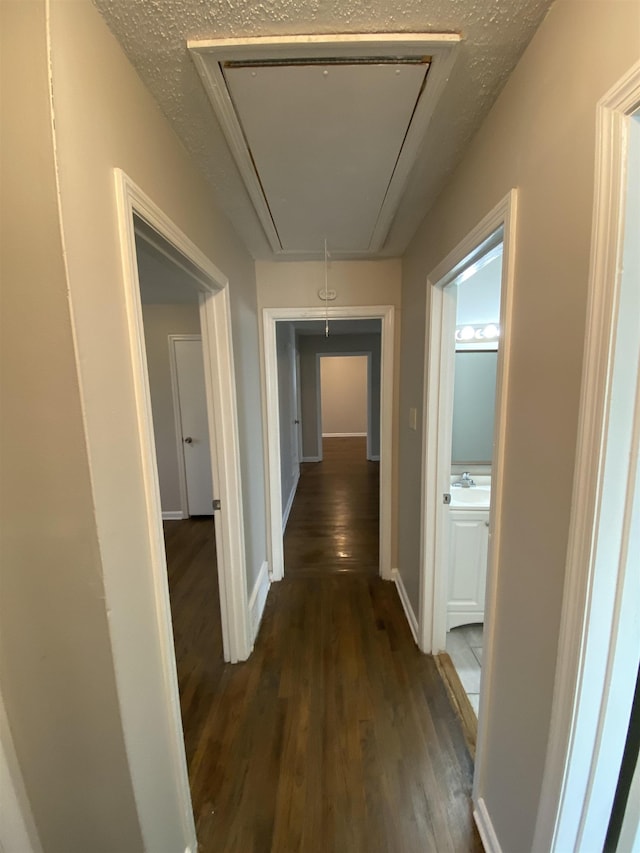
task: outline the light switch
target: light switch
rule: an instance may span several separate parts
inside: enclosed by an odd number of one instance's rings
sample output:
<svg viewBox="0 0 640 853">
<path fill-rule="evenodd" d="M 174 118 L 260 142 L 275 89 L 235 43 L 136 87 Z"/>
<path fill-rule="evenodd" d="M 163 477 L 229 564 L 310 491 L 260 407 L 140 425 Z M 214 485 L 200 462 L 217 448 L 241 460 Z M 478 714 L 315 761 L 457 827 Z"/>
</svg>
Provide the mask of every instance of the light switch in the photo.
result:
<svg viewBox="0 0 640 853">
<path fill-rule="evenodd" d="M 417 430 L 417 409 L 413 407 L 409 409 L 409 428 L 413 430 Z"/>
</svg>

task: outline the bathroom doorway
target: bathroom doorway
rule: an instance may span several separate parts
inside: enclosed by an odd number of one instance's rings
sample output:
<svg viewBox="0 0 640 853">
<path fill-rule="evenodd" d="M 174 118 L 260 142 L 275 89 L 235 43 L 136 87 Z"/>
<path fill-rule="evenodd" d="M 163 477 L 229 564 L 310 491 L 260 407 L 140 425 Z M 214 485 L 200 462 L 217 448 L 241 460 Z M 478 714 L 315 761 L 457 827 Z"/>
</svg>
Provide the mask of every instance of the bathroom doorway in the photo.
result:
<svg viewBox="0 0 640 853">
<path fill-rule="evenodd" d="M 453 388 L 453 410 L 451 424 L 451 480 L 449 512 L 449 553 L 447 561 L 446 639 L 445 648 L 476 718 L 478 714 L 483 651 L 485 594 L 488 551 L 497 367 L 500 333 L 500 305 L 503 247 L 501 241 L 446 287 L 455 289 L 456 319 Z"/>
<path fill-rule="evenodd" d="M 496 592 L 498 570 L 493 547 L 499 525 L 504 443 L 509 342 L 509 322 L 513 272 L 516 191 L 511 192 L 428 277 L 429 304 L 424 423 L 423 533 L 421 586 L 420 649 L 438 655 L 442 673 L 462 714 L 467 739 L 473 752 L 482 737 L 482 696 L 491 672 L 491 613 Z"/>
</svg>

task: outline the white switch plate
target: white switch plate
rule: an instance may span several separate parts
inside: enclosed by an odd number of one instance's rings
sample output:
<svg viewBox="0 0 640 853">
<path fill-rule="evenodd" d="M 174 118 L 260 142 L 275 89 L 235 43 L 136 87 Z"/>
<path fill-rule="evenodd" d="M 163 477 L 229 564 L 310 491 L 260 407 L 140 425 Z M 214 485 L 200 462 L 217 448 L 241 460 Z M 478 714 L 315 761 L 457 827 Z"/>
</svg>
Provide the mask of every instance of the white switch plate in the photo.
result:
<svg viewBox="0 0 640 853">
<path fill-rule="evenodd" d="M 413 407 L 409 409 L 409 428 L 413 430 L 417 430 L 417 409 Z"/>
</svg>

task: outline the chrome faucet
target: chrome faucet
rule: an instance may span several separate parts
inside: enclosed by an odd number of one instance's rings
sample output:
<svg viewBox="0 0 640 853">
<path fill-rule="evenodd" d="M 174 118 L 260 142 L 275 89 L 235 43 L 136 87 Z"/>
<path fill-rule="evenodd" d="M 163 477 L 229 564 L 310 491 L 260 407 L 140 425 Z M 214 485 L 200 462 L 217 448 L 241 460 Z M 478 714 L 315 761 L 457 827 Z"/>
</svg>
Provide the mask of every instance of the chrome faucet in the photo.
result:
<svg viewBox="0 0 640 853">
<path fill-rule="evenodd" d="M 452 484 L 452 486 L 464 488 L 469 488 L 476 485 L 469 472 L 463 472 L 459 479 Z"/>
</svg>

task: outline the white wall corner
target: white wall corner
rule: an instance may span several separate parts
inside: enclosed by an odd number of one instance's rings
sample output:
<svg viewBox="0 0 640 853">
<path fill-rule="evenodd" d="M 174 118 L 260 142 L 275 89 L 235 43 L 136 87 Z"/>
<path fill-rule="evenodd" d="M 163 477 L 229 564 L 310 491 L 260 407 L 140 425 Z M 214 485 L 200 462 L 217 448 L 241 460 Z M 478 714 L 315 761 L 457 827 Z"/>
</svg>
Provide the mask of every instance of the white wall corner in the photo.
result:
<svg viewBox="0 0 640 853">
<path fill-rule="evenodd" d="M 398 568 L 392 569 L 391 578 L 395 584 L 410 628 L 416 645 L 419 645 L 418 640 L 418 622 L 416 617 Z"/>
<path fill-rule="evenodd" d="M 251 644 L 255 642 L 264 611 L 268 593 L 271 583 L 268 562 L 265 560 L 262 564 L 254 585 L 249 602 L 249 606 L 251 629 Z"/>
<path fill-rule="evenodd" d="M 474 819 L 484 847 L 485 853 L 502 853 L 500 845 L 485 803 L 484 798 L 479 798 L 476 803 L 473 813 Z"/>
<path fill-rule="evenodd" d="M 287 500 L 287 503 L 284 509 L 282 523 L 282 530 L 284 534 L 295 496 L 300 477 L 300 472 L 298 468 L 292 486 L 291 491 Z"/>
<path fill-rule="evenodd" d="M 323 460 L 322 456 L 306 456 L 301 459 L 301 462 L 319 462 L 323 461 Z"/>
</svg>

